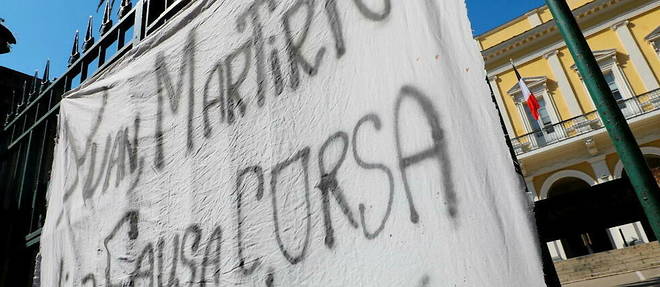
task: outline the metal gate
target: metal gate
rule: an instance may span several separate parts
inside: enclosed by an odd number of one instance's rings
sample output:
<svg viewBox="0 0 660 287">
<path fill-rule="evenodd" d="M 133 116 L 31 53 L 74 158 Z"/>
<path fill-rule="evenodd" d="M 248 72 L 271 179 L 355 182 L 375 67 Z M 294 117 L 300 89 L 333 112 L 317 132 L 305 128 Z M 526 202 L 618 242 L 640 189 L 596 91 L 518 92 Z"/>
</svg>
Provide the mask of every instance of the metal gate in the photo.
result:
<svg viewBox="0 0 660 287">
<path fill-rule="evenodd" d="M 142 39 L 155 31 L 188 4 L 190 0 L 143 0 L 134 4 L 129 0 L 122 0 L 116 16 L 112 16 L 112 0 L 107 0 L 101 25 L 101 35 L 97 42 L 91 35 L 92 28 L 89 20 L 88 32 L 81 41 L 76 33 L 68 68 L 65 73 L 53 81 L 49 81 L 48 64 L 44 70 L 42 81 L 35 76 L 31 83 L 26 82 L 21 90 L 14 93 L 12 103 L 0 134 L 0 185 L 2 189 L 0 223 L 2 230 L 0 237 L 0 286 L 32 286 L 36 256 L 38 252 L 41 232 L 46 212 L 46 193 L 51 171 L 60 101 L 65 93 L 75 88 L 97 72 L 102 71 L 133 48 Z"/>
</svg>

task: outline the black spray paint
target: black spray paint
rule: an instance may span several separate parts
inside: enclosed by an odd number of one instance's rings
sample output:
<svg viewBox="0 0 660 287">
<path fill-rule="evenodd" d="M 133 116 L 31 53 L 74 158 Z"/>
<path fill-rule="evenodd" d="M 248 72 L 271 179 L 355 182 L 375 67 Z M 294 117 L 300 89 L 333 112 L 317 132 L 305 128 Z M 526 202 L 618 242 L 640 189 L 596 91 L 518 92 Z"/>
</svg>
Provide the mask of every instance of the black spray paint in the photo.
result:
<svg viewBox="0 0 660 287">
<path fill-rule="evenodd" d="M 138 225 L 139 219 L 139 211 L 133 210 L 125 213 L 125 214 L 115 226 L 112 230 L 108 236 L 106 236 L 103 242 L 106 252 L 105 285 L 109 287 L 116 286 L 123 286 L 120 284 L 115 284 L 111 282 L 111 260 L 112 254 L 108 247 L 109 242 L 114 238 L 124 225 L 128 225 L 128 231 L 127 235 L 129 240 L 137 240 L 139 233 Z"/>
<path fill-rule="evenodd" d="M 328 138 L 319 150 L 318 157 L 320 176 L 320 183 L 316 186 L 321 192 L 324 224 L 325 228 L 325 243 L 329 248 L 333 248 L 335 243 L 334 231 L 330 211 L 330 195 L 331 193 L 352 227 L 357 228 L 357 223 L 347 202 L 342 189 L 339 185 L 337 179 L 337 173 L 344 161 L 347 153 L 349 142 L 348 135 L 344 132 L 337 132 Z M 326 148 L 335 141 L 340 142 L 342 146 L 342 149 L 340 157 L 332 168 L 326 170 L 325 157 Z"/>
<path fill-rule="evenodd" d="M 296 90 L 303 78 L 302 72 L 313 78 L 319 70 L 326 48 L 322 47 L 312 55 L 303 55 L 302 48 L 311 39 L 308 34 L 314 15 L 315 1 L 299 0 L 285 12 L 281 20 L 286 56 L 282 58 L 276 45 L 276 36 L 264 36 L 260 7 L 273 11 L 277 3 L 271 0 L 254 0 L 236 21 L 236 29 L 243 34 L 251 24 L 251 37 L 223 59 L 218 59 L 207 76 L 203 91 L 201 108 L 204 137 L 209 138 L 213 132 L 210 112 L 216 105 L 219 109 L 219 121 L 231 124 L 245 115 L 247 108 L 246 97 L 254 96 L 240 93 L 253 63 L 257 80 L 256 104 L 260 107 L 266 103 L 268 66 L 275 96 L 281 95 L 286 87 L 281 59 L 287 62 L 289 71 L 286 75 L 291 89 Z M 395 117 L 394 128 L 399 166 L 412 222 L 416 224 L 419 220 L 406 170 L 425 159 L 435 159 L 440 165 L 448 211 L 452 218 L 456 216 L 456 199 L 451 178 L 451 168 L 446 148 L 446 142 L 437 112 L 429 99 L 414 87 L 404 86 L 398 95 L 394 109 Z M 220 284 L 222 229 L 218 225 L 204 242 L 201 227 L 193 223 L 185 231 L 180 243 L 178 234 L 173 235 L 171 268 L 164 271 L 164 258 L 165 240 L 161 237 L 155 245 L 149 241 L 139 253 L 128 282 L 129 286 L 141 282 L 153 286 L 155 277 L 157 286 L 178 286 L 197 282 L 206 283 L 210 274 L 216 286 Z M 325 228 L 325 246 L 334 248 L 336 240 L 330 208 L 331 194 L 350 226 L 356 228 L 361 224 L 364 237 L 370 240 L 382 233 L 390 216 L 394 198 L 394 179 L 391 169 L 384 164 L 365 161 L 360 154 L 356 138 L 366 124 L 372 124 L 377 132 L 381 129 L 382 124 L 379 116 L 373 113 L 362 116 L 353 129 L 352 155 L 358 166 L 364 169 L 384 174 L 388 180 L 388 200 L 387 207 L 377 227 L 368 227 L 366 223 L 367 211 L 364 203 L 359 204 L 359 224 L 337 180 L 338 171 L 346 159 L 350 142 L 348 134 L 341 131 L 334 133 L 322 145 L 318 154 L 320 181 L 317 187 L 321 191 L 322 209 Z M 305 147 L 289 158 L 271 168 L 270 186 L 275 240 L 282 254 L 290 264 L 296 264 L 304 260 L 310 246 L 311 214 L 308 169 L 310 147 Z M 131 173 L 138 172 L 131 186 L 135 186 L 141 173 L 142 163 L 138 147 L 140 116 L 136 115 L 132 142 L 128 127 L 106 136 L 104 154 L 97 153 L 99 146 L 93 141 L 102 119 L 108 92 L 104 96 L 104 102 L 82 151 L 70 140 L 79 169 L 89 156 L 89 168 L 83 181 L 83 198 L 90 199 L 102 181 L 103 191 L 110 187 L 109 176 L 115 171 L 118 185 L 126 175 L 126 162 Z M 154 74 L 157 84 L 158 113 L 156 119 L 156 132 L 153 137 L 156 143 L 155 166 L 161 170 L 165 165 L 164 135 L 165 96 L 172 114 L 177 115 L 181 98 L 187 96 L 187 151 L 194 149 L 193 133 L 194 93 L 195 34 L 193 30 L 188 37 L 179 66 L 178 80 L 174 81 L 168 71 L 163 53 L 156 57 Z M 278 175 L 287 168 L 297 168 L 304 181 L 306 227 L 302 241 L 302 249 L 297 252 L 290 250 L 291 243 L 283 242 L 277 208 L 277 192 L 291 192 L 278 185 Z M 261 200 L 265 191 L 263 170 L 259 165 L 240 169 L 237 175 L 237 242 L 238 270 L 245 276 L 253 274 L 263 262 L 261 257 L 247 254 L 243 229 L 243 201 L 254 192 L 256 201 Z M 405 140 L 400 137 L 400 106 L 404 100 L 414 101 L 420 106 L 430 128 L 434 146 L 412 155 L 403 155 L 401 147 Z M 324 9 L 330 34 L 333 40 L 336 58 L 340 58 L 348 51 L 336 0 L 325 0 Z M 110 282 L 111 254 L 108 245 L 123 226 L 127 226 L 129 240 L 135 240 L 138 235 L 138 211 L 129 211 L 104 240 L 107 262 L 105 273 L 106 286 L 119 286 Z M 384 21 L 391 13 L 391 0 L 384 0 L 380 12 L 366 6 L 362 0 L 352 0 L 363 16 L 372 21 Z M 341 144 L 341 154 L 332 167 L 326 165 L 325 158 L 326 148 L 333 143 Z M 242 183 L 249 178 L 257 181 L 256 190 L 242 190 Z M 177 272 L 179 261 L 188 275 L 186 282 L 180 282 Z M 303 15 L 304 27 L 292 27 L 291 18 Z M 265 279 L 266 286 L 275 286 L 274 273 L 270 268 Z M 81 280 L 83 284 L 97 285 L 94 275 L 90 273 Z M 217 91 L 210 88 L 213 81 L 217 81 Z M 71 192 L 79 181 L 76 176 Z M 427 278 L 422 280 L 422 285 L 429 284 Z"/>
<path fill-rule="evenodd" d="M 260 258 L 256 258 L 248 268 L 246 265 L 245 250 L 244 245 L 243 230 L 242 226 L 244 221 L 242 213 L 243 192 L 241 188 L 244 178 L 251 174 L 255 176 L 257 180 L 256 200 L 259 201 L 263 197 L 264 189 L 264 177 L 262 168 L 259 166 L 253 166 L 244 169 L 239 172 L 237 178 L 236 188 L 237 200 L 236 199 L 237 207 L 237 234 L 239 266 L 241 269 L 244 275 L 251 275 L 260 264 Z"/>
<path fill-rule="evenodd" d="M 163 144 L 164 138 L 163 123 L 165 94 L 167 95 L 170 111 L 174 114 L 178 114 L 179 103 L 182 96 L 184 86 L 183 82 L 187 71 L 188 87 L 188 92 L 187 141 L 187 151 L 191 151 L 194 145 L 193 140 L 192 114 L 194 111 L 194 100 L 195 40 L 195 34 L 194 30 L 189 33 L 184 49 L 183 57 L 179 67 L 179 78 L 175 87 L 167 68 L 164 54 L 161 52 L 156 55 L 155 71 L 157 87 L 157 110 L 155 135 L 156 145 L 155 166 L 161 170 L 164 165 L 164 152 Z"/>
<path fill-rule="evenodd" d="M 272 168 L 271 175 L 271 183 L 270 181 L 272 199 L 273 221 L 275 232 L 275 236 L 280 250 L 286 259 L 292 264 L 297 264 L 303 260 L 307 251 L 309 244 L 311 232 L 311 205 L 309 195 L 309 190 L 308 167 L 310 149 L 307 147 L 297 152 L 293 157 L 292 157 L 278 164 Z M 306 216 L 305 214 L 306 225 L 305 236 L 302 249 L 296 256 L 287 248 L 282 240 L 277 208 L 278 176 L 283 170 L 296 163 L 299 162 L 304 180 L 304 188 L 303 186 L 306 206 Z"/>
<path fill-rule="evenodd" d="M 438 163 L 442 173 L 439 176 L 443 178 L 443 188 L 448 209 L 448 212 L 451 217 L 456 217 L 456 197 L 451 176 L 452 172 L 443 130 L 442 130 L 439 117 L 431 101 L 418 90 L 411 86 L 404 86 L 401 89 L 394 108 L 395 120 L 395 129 L 394 127 L 397 154 L 402 178 L 410 211 L 410 220 L 414 223 L 419 222 L 419 216 L 414 204 L 406 169 L 427 159 L 435 159 Z M 403 156 L 402 147 L 402 139 L 400 135 L 400 110 L 402 102 L 406 99 L 415 101 L 421 109 L 431 130 L 431 137 L 434 144 L 427 149 L 412 155 Z"/>
<path fill-rule="evenodd" d="M 369 170 L 380 170 L 387 175 L 389 186 L 389 197 L 386 211 L 382 219 L 380 224 L 375 231 L 368 231 L 365 221 L 365 204 L 360 203 L 359 207 L 360 215 L 360 220 L 365 237 L 369 239 L 375 239 L 383 230 L 387 221 L 388 221 L 391 211 L 394 195 L 394 179 L 391 170 L 383 164 L 377 163 L 369 163 L 363 160 L 358 154 L 357 134 L 364 123 L 371 122 L 376 130 L 380 130 L 381 126 L 380 118 L 375 114 L 368 114 L 360 119 L 353 130 L 353 138 L 352 145 L 353 155 L 358 165 L 363 168 Z"/>
</svg>

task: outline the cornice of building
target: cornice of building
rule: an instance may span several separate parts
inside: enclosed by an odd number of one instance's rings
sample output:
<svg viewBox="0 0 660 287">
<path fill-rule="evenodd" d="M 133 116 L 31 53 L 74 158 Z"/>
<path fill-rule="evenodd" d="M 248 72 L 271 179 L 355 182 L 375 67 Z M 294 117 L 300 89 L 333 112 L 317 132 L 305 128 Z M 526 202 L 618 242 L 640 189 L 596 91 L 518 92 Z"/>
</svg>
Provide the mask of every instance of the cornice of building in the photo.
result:
<svg viewBox="0 0 660 287">
<path fill-rule="evenodd" d="M 498 44 L 481 52 L 486 61 L 494 60 L 501 55 L 514 52 L 534 42 L 537 42 L 552 36 L 558 34 L 554 19 L 551 20 L 531 29 Z M 573 13 L 579 24 L 585 22 L 631 1 L 640 1 L 638 0 L 598 0 L 574 9 Z"/>
<path fill-rule="evenodd" d="M 507 28 L 515 24 L 525 20 L 530 14 L 537 13 L 547 6 L 543 6 L 532 9 L 517 17 L 508 21 L 507 22 L 492 29 L 484 32 L 483 33 L 473 37 L 475 38 L 473 39 L 479 40 L 478 41 L 483 39 L 485 37 L 490 36 Z"/>
<path fill-rule="evenodd" d="M 517 59 L 519 63 L 524 63 L 528 61 L 542 56 L 550 51 L 559 49 L 565 46 L 553 19 L 545 23 L 481 52 L 484 59 L 486 66 L 495 62 L 509 59 L 511 55 L 522 51 L 529 50 L 522 58 Z M 604 19 L 598 23 L 583 28 L 583 35 L 588 36 L 606 29 L 610 29 L 617 24 L 627 20 L 635 16 L 660 7 L 660 1 L 650 0 L 598 0 L 577 8 L 573 12 L 579 24 L 585 23 L 611 11 L 617 11 L 627 4 L 635 4 L 637 5 L 619 13 L 617 17 L 612 17 Z M 498 74 L 510 68 L 508 64 L 504 64 L 500 66 L 488 69 L 488 75 Z M 533 50 L 528 48 L 531 45 L 545 41 L 552 38 L 556 38 L 547 45 Z"/>
<path fill-rule="evenodd" d="M 551 20 L 531 29 L 487 49 L 481 52 L 485 60 L 490 60 L 502 54 L 514 52 L 520 48 L 558 34 L 554 19 Z M 572 11 L 579 23 L 583 23 L 593 19 L 601 15 L 616 9 L 628 3 L 634 3 L 655 2 L 646 0 L 596 0 Z"/>
</svg>

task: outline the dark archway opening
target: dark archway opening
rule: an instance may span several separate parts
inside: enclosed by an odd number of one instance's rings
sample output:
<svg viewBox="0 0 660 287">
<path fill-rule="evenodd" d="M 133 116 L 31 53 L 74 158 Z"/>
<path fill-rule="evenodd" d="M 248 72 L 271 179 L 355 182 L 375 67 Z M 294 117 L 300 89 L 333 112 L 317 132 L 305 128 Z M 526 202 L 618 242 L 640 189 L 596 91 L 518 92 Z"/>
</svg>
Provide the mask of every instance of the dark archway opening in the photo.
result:
<svg viewBox="0 0 660 287">
<path fill-rule="evenodd" d="M 590 184 L 579 178 L 573 177 L 566 177 L 559 180 L 552 184 L 548 192 L 547 198 L 553 197 L 560 196 L 564 194 L 568 194 L 573 192 L 577 192 L 589 188 Z"/>
<path fill-rule="evenodd" d="M 571 234 L 560 239 L 562 245 L 567 258 L 571 258 L 590 254 L 614 249 L 606 229 L 593 229 L 578 233 Z M 592 186 L 582 179 L 574 177 L 567 177 L 556 181 L 550 188 L 548 192 L 548 198 L 560 197 L 583 191 L 589 190 Z"/>
<path fill-rule="evenodd" d="M 567 258 L 571 258 L 608 250 L 615 249 L 614 239 L 607 229 L 639 221 L 646 236 L 650 242 L 656 240 L 640 204 L 626 176 L 624 177 L 588 187 L 586 182 L 581 182 L 570 179 L 557 181 L 548 192 L 549 198 L 535 202 L 535 215 L 540 236 L 544 242 L 560 241 Z M 657 174 L 657 170 L 660 157 L 657 157 L 648 163 Z M 567 188 L 571 182 L 584 188 L 583 189 Z"/>
</svg>

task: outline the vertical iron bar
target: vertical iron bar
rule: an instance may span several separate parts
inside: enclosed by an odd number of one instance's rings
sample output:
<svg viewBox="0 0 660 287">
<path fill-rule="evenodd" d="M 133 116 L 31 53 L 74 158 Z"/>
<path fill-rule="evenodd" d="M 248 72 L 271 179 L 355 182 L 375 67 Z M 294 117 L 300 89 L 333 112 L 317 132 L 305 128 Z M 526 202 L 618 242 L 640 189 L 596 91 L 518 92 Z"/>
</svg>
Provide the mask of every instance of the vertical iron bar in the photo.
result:
<svg viewBox="0 0 660 287">
<path fill-rule="evenodd" d="M 25 133 L 27 129 L 27 125 L 28 111 L 27 109 L 28 108 L 24 109 L 23 113 L 22 113 L 20 121 L 22 122 L 22 128 L 20 128 L 18 135 L 19 137 Z"/>
<path fill-rule="evenodd" d="M 81 67 L 80 78 L 80 82 L 78 83 L 79 87 L 87 78 L 88 74 L 88 67 L 90 63 L 89 63 L 83 58 L 83 59 L 80 63 Z"/>
<path fill-rule="evenodd" d="M 18 147 L 14 147 L 15 153 L 12 160 L 12 167 L 10 170 L 11 173 L 9 177 L 8 190 L 15 190 L 17 186 L 17 179 L 19 170 L 21 153 L 23 145 L 19 143 Z M 9 203 L 9 201 L 6 202 Z"/>
<path fill-rule="evenodd" d="M 99 49 L 98 56 L 98 60 L 97 69 L 101 67 L 105 63 L 106 59 L 106 51 L 109 46 L 105 46 L 103 43 L 98 47 Z M 110 44 L 111 46 L 111 43 Z"/>
<path fill-rule="evenodd" d="M 656 238 L 660 238 L 660 190 L 628 125 L 622 112 L 618 106 L 585 39 L 568 5 L 565 0 L 545 0 L 582 76 L 604 125 L 623 164 L 626 172 L 655 234 Z"/>
<path fill-rule="evenodd" d="M 18 124 L 18 120 L 15 120 L 19 117 L 15 116 L 14 122 L 15 123 L 11 125 L 11 131 L 9 144 L 13 142 L 16 131 L 16 130 Z M 18 111 L 17 112 L 18 114 Z"/>
<path fill-rule="evenodd" d="M 136 3 L 136 4 L 133 22 L 134 22 L 133 27 L 133 40 L 135 44 L 142 40 L 144 36 L 144 32 L 146 29 L 145 25 L 146 21 L 146 17 L 145 15 L 147 10 L 145 4 L 146 6 L 149 0 L 143 0 Z"/>
<path fill-rule="evenodd" d="M 39 147 L 39 151 L 36 164 L 36 173 L 34 179 L 34 183 L 32 200 L 31 209 L 31 216 L 30 220 L 29 233 L 31 233 L 34 231 L 33 226 L 34 228 L 35 213 L 41 211 L 36 209 L 38 196 L 40 189 L 42 164 L 46 143 L 47 145 L 48 119 L 42 124 L 43 128 L 43 134 L 41 142 Z"/>
<path fill-rule="evenodd" d="M 68 75 L 65 75 L 64 84 L 64 89 L 61 95 L 60 94 L 60 99 L 58 99 L 58 101 L 61 100 L 62 96 L 71 89 L 72 85 L 72 81 L 73 77 L 71 77 L 71 75 L 66 74 Z"/>
<path fill-rule="evenodd" d="M 25 150 L 25 154 L 24 159 L 23 166 L 21 169 L 21 175 L 19 179 L 18 188 L 18 192 L 17 209 L 19 210 L 23 209 L 21 207 L 23 193 L 25 188 L 25 178 L 28 171 L 29 158 L 30 154 L 30 150 L 32 139 L 33 132 L 31 131 L 30 131 L 27 143 L 27 146 Z M 22 142 L 21 147 L 23 144 Z"/>
<path fill-rule="evenodd" d="M 493 88 L 486 77 L 486 82 L 490 90 L 491 98 L 497 112 L 506 143 L 513 163 L 515 172 L 519 175 L 519 179 L 522 185 L 525 189 L 524 191 L 526 197 L 528 195 L 529 191 L 524 180 L 521 167 L 510 139 L 507 129 L 506 129 L 504 120 L 501 114 L 501 110 L 497 104 Z M 539 233 L 537 236 L 537 242 L 539 245 L 541 252 L 543 270 L 546 286 L 551 287 L 561 287 L 560 282 L 551 256 L 547 246 L 542 240 Z"/>
<path fill-rule="evenodd" d="M 48 120 L 46 120 L 41 124 L 44 130 L 43 134 L 42 139 L 38 147 L 39 152 L 37 156 L 36 163 L 34 166 L 36 169 L 35 175 L 33 180 L 34 184 L 32 188 L 33 192 L 32 196 L 31 209 L 31 216 L 30 220 L 29 233 L 33 233 L 33 225 L 36 207 L 36 203 L 37 197 L 39 191 L 40 183 L 40 178 L 42 159 L 46 143 L 46 136 Z M 37 112 L 41 103 L 40 101 L 37 105 Z M 33 129 L 37 129 L 39 127 L 33 127 Z"/>
<path fill-rule="evenodd" d="M 3 129 L 7 127 L 10 121 L 12 120 L 11 117 L 13 117 L 15 100 L 16 95 L 15 94 L 15 89 L 12 89 L 12 94 L 9 109 L 8 113 L 6 114 L 6 118 L 5 122 L 3 126 Z"/>
<path fill-rule="evenodd" d="M 119 26 L 117 30 L 118 35 L 117 38 L 118 43 L 117 46 L 117 52 L 121 50 L 124 47 L 125 43 L 125 29 L 123 26 Z"/>
</svg>

